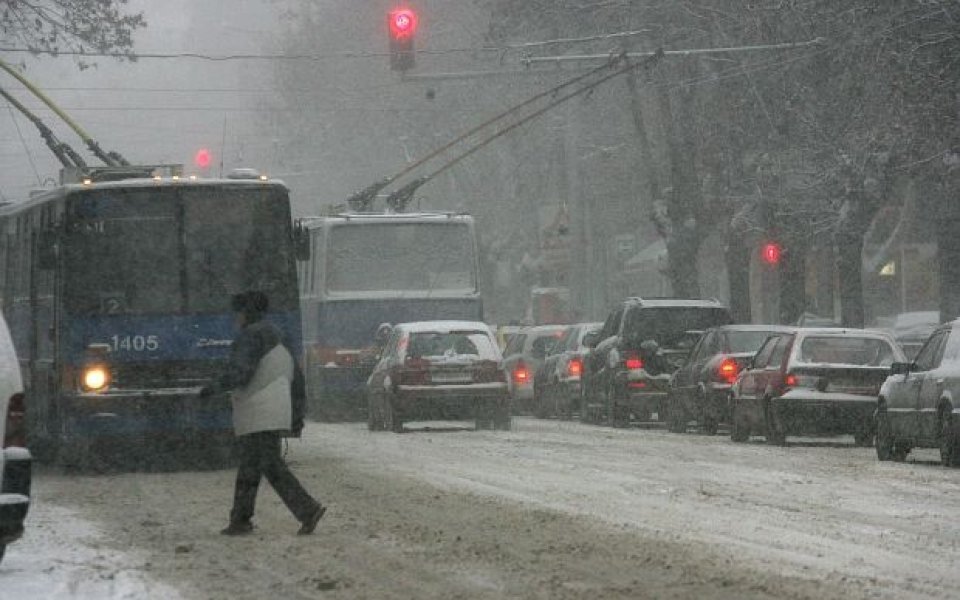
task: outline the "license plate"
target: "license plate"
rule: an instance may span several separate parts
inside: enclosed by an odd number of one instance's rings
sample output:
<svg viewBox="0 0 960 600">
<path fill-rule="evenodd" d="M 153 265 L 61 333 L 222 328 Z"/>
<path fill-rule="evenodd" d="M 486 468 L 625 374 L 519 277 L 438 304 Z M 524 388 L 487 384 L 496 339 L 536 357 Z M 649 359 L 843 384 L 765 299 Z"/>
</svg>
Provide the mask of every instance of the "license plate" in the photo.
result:
<svg viewBox="0 0 960 600">
<path fill-rule="evenodd" d="M 443 384 L 448 383 L 472 383 L 473 379 L 470 374 L 456 373 L 433 373 L 430 379 L 435 383 Z"/>
</svg>

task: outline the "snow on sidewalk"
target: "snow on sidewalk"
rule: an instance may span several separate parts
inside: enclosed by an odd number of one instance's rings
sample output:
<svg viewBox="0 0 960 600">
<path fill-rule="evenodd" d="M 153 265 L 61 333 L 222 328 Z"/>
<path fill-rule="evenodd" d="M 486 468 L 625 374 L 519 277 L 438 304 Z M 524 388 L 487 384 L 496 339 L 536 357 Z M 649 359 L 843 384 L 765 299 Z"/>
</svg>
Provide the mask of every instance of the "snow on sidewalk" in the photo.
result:
<svg viewBox="0 0 960 600">
<path fill-rule="evenodd" d="M 149 564 L 137 551 L 121 552 L 109 547 L 105 542 L 105 536 L 91 523 L 82 519 L 69 510 L 47 504 L 31 505 L 24 537 L 7 547 L 6 555 L 0 565 L 0 597 L 20 600 L 49 599 L 111 600 L 148 598 L 163 600 L 178 600 L 183 598 L 175 589 L 152 580 L 148 574 Z"/>
</svg>

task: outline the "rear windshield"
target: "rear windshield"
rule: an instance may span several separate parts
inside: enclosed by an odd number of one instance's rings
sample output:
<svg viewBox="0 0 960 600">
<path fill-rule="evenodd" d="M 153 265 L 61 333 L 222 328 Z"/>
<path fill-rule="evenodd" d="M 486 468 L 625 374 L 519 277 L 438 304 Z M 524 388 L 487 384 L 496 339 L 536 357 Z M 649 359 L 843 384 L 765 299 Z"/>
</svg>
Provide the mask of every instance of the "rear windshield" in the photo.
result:
<svg viewBox="0 0 960 600">
<path fill-rule="evenodd" d="M 651 339 L 656 341 L 662 349 L 689 349 L 699 337 L 699 333 L 709 328 L 730 323 L 731 319 L 727 310 L 721 307 L 712 308 L 688 307 L 647 307 L 628 312 L 624 329 L 625 335 L 631 344 L 638 344 Z"/>
<path fill-rule="evenodd" d="M 466 356 L 490 360 L 498 360 L 499 356 L 493 340 L 487 333 L 480 331 L 455 331 L 453 332 L 417 332 L 410 335 L 406 352 L 406 358 L 429 358 Z"/>
<path fill-rule="evenodd" d="M 767 338 L 776 333 L 771 331 L 728 331 L 727 336 L 729 352 L 733 353 L 756 352 Z"/>
<path fill-rule="evenodd" d="M 817 364 L 837 364 L 861 366 L 889 366 L 895 361 L 894 351 L 890 343 L 882 339 L 873 338 L 840 336 L 813 336 L 803 339 L 797 357 L 797 362 Z"/>
</svg>

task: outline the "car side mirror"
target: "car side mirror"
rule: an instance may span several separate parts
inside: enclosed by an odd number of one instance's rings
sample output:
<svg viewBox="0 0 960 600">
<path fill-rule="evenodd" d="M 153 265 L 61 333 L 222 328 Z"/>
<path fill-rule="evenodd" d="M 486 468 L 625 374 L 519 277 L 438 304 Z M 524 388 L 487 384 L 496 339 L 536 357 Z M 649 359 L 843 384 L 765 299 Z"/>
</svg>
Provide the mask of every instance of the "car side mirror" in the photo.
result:
<svg viewBox="0 0 960 600">
<path fill-rule="evenodd" d="M 595 348 L 599 342 L 599 338 L 600 336 L 599 332 L 589 332 L 584 336 L 583 341 L 583 346 L 590 348 Z"/>
<path fill-rule="evenodd" d="M 917 369 L 916 363 L 908 362 L 893 362 L 890 367 L 890 375 L 906 375 L 912 371 Z"/>
</svg>

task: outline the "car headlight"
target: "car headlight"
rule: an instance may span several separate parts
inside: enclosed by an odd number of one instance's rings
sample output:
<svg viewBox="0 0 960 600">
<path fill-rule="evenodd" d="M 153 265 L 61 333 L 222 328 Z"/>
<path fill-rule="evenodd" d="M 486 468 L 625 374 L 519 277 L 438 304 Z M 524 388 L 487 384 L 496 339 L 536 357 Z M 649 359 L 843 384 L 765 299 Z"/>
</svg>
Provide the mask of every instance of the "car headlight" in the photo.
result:
<svg viewBox="0 0 960 600">
<path fill-rule="evenodd" d="M 84 369 L 82 380 L 83 388 L 88 391 L 104 391 L 108 386 L 110 377 L 107 369 L 102 366 L 91 366 Z"/>
</svg>

